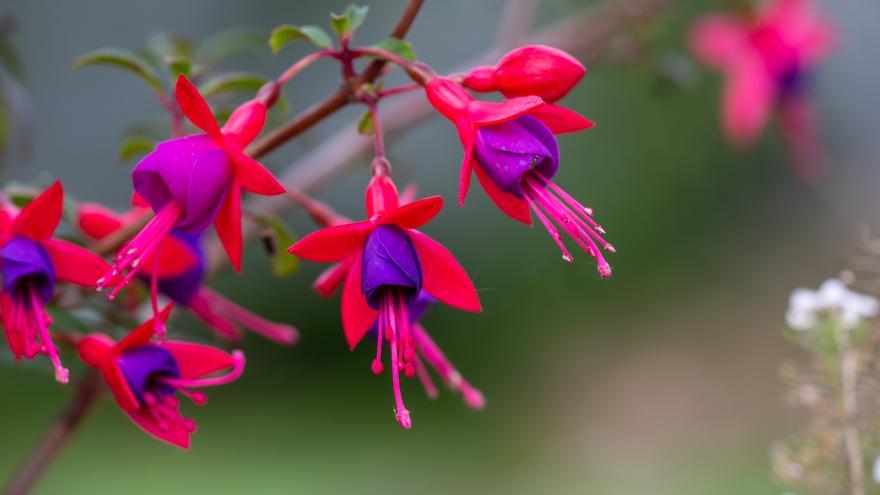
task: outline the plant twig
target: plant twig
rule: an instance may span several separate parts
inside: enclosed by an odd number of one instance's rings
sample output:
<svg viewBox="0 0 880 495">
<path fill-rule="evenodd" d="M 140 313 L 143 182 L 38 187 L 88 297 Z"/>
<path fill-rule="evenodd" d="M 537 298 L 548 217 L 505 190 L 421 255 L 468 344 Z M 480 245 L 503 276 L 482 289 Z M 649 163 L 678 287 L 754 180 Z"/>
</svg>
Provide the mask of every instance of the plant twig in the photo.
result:
<svg viewBox="0 0 880 495">
<path fill-rule="evenodd" d="M 3 495 L 25 495 L 31 490 L 64 447 L 83 420 L 99 395 L 100 376 L 95 370 L 90 370 L 82 378 L 78 384 L 68 405 L 62 410 L 23 465 L 17 469 L 3 491 Z"/>
<path fill-rule="evenodd" d="M 673 0 L 606 0 L 605 3 L 590 7 L 542 29 L 536 34 L 506 41 L 512 44 L 523 42 L 547 44 L 579 54 L 588 61 L 595 60 L 604 52 L 610 41 L 623 31 L 641 23 L 649 22 L 661 15 Z M 316 147 L 286 168 L 279 178 L 285 186 L 308 192 L 317 189 L 372 149 L 373 140 L 357 133 L 357 123 L 353 122 L 333 134 Z M 410 127 L 432 115 L 431 107 L 420 92 L 402 95 L 385 107 L 382 118 L 383 131 L 386 136 Z M 247 208 L 269 215 L 276 215 L 293 205 L 286 196 L 272 197 L 254 197 Z M 458 70 L 492 63 L 510 46 L 498 45 L 464 64 Z M 219 244 L 215 242 L 209 246 L 210 271 L 214 272 L 223 266 L 223 255 Z M 257 232 L 257 226 L 249 221 L 243 224 L 243 239 L 253 238 Z M 339 108 L 325 109 L 328 115 Z M 260 151 L 265 144 L 254 149 Z M 298 133 L 305 129 L 294 128 Z M 307 116 L 313 112 L 305 111 Z"/>
<path fill-rule="evenodd" d="M 268 134 L 248 147 L 246 152 L 254 158 L 258 158 L 273 150 L 297 135 L 307 130 L 345 106 L 350 102 L 350 91 L 343 86 L 320 102 L 315 104 L 283 125 Z M 390 36 L 397 38 L 403 38 L 409 30 L 425 0 L 410 0 Z M 377 59 L 369 65 L 355 83 L 356 87 L 373 81 L 380 75 L 386 61 Z"/>
<path fill-rule="evenodd" d="M 858 350 L 852 347 L 847 329 L 838 327 L 836 334 L 837 344 L 840 355 L 840 372 L 843 433 L 850 481 L 850 495 L 865 495 L 864 474 L 864 463 L 862 455 L 860 435 L 858 429 L 858 376 L 860 356 Z"/>
</svg>

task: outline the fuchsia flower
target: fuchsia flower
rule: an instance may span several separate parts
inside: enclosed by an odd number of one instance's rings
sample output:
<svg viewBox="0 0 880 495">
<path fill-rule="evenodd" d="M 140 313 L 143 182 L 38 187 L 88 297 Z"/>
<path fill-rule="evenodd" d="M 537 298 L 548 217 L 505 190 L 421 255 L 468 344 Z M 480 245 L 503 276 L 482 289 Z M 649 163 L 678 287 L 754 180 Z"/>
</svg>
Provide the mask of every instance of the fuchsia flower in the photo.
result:
<svg viewBox="0 0 880 495">
<path fill-rule="evenodd" d="M 9 205 L 0 210 L 0 266 L 3 276 L 3 285 L 0 294 L 0 315 L 9 347 L 16 358 L 32 359 L 38 354 L 48 355 L 54 367 L 56 380 L 62 383 L 68 382 L 69 371 L 63 367 L 49 330 L 51 320 L 44 306 L 54 297 L 55 284 L 59 280 L 82 286 L 92 286 L 108 268 L 107 263 L 95 254 L 74 244 L 52 237 L 61 219 L 64 199 L 61 182 L 56 182 L 19 212 Z"/>
<path fill-rule="evenodd" d="M 505 97 L 537 96 L 551 103 L 563 98 L 585 75 L 586 69 L 580 62 L 568 53 L 552 47 L 540 45 L 529 45 L 515 49 L 503 56 L 495 66 L 483 66 L 472 69 L 464 78 L 462 83 L 466 88 L 480 92 L 500 91 Z"/>
<path fill-rule="evenodd" d="M 184 342 L 152 342 L 157 326 L 151 319 L 136 328 L 118 344 L 104 334 L 92 334 L 80 340 L 77 346 L 81 358 L 89 365 L 99 370 L 119 405 L 139 427 L 156 438 L 185 449 L 189 448 L 191 435 L 196 429 L 196 424 L 180 414 L 178 401 L 175 396 L 179 392 L 200 406 L 206 403 L 205 394 L 192 389 L 222 385 L 236 380 L 243 372 L 245 361 L 244 354 L 237 350 L 230 354 L 212 347 Z M 157 317 L 166 321 L 171 309 L 169 304 Z M 224 376 L 212 376 L 227 370 Z"/>
<path fill-rule="evenodd" d="M 790 144 L 808 147 L 792 147 L 795 165 L 802 165 L 797 171 L 810 180 L 819 172 L 815 153 L 811 163 L 804 161 L 810 152 L 821 152 L 814 112 L 806 97 L 805 87 L 806 79 L 822 58 L 828 55 L 834 43 L 834 30 L 829 21 L 813 9 L 810 0 L 772 0 L 752 16 L 732 14 L 718 14 L 705 16 L 694 25 L 690 38 L 691 50 L 706 64 L 724 73 L 726 79 L 722 97 L 722 126 L 729 141 L 740 146 L 750 145 L 759 137 L 775 108 L 780 112 L 782 130 Z"/>
<path fill-rule="evenodd" d="M 376 176 L 367 188 L 366 205 L 368 220 L 328 227 L 312 233 L 290 247 L 289 252 L 304 259 L 321 262 L 342 262 L 336 269 L 336 283 L 324 286 L 331 292 L 344 280 L 341 309 L 344 333 L 350 348 L 354 349 L 373 326 L 377 325 L 377 353 L 371 369 L 377 373 L 382 372 L 381 353 L 384 339 L 389 342 L 397 421 L 405 428 L 411 428 L 410 414 L 404 405 L 399 387 L 399 371 L 410 377 L 415 375 L 418 364 L 416 353 L 420 346 L 409 315 L 409 308 L 423 290 L 441 302 L 466 311 L 481 311 L 479 299 L 472 283 L 463 269 L 445 247 L 416 229 L 430 221 L 442 208 L 443 203 L 441 197 L 429 197 L 400 206 L 396 188 L 391 180 L 384 176 Z"/>
<path fill-rule="evenodd" d="M 112 298 L 142 269 L 144 260 L 160 247 L 173 230 L 193 234 L 204 232 L 212 222 L 234 268 L 240 270 L 242 249 L 241 228 L 241 188 L 262 195 L 281 195 L 285 190 L 272 174 L 242 150 L 262 131 L 268 107 L 259 99 L 250 100 L 236 109 L 221 130 L 207 103 L 188 79 L 181 75 L 176 84 L 176 99 L 180 108 L 190 121 L 205 132 L 162 142 L 133 169 L 132 178 L 134 189 L 152 208 L 156 214 L 149 224 L 124 247 L 115 258 L 112 272 L 98 283 L 99 290 L 108 284 L 113 276 L 120 275 L 119 282 L 108 297 Z"/>
<path fill-rule="evenodd" d="M 290 345 L 297 341 L 299 334 L 293 326 L 269 321 L 239 306 L 204 284 L 205 268 L 205 254 L 203 249 L 201 233 L 190 234 L 175 229 L 163 240 L 160 248 L 144 260 L 145 279 L 151 277 L 154 267 L 157 273 L 157 290 L 176 303 L 190 310 L 224 340 L 240 341 L 242 327 L 282 344 Z M 94 203 L 82 203 L 79 208 L 77 222 L 82 233 L 96 240 L 102 239 L 145 214 L 147 209 L 136 207 L 123 214 L 119 214 L 101 205 Z M 155 254 L 159 257 L 158 261 L 151 259 Z"/>
<path fill-rule="evenodd" d="M 505 214 L 516 220 L 531 226 L 530 210 L 534 212 L 562 252 L 563 259 L 570 263 L 573 258 L 562 242 L 557 226 L 567 233 L 578 245 L 597 260 L 599 273 L 604 279 L 611 276 L 611 267 L 603 256 L 599 247 L 614 253 L 614 248 L 603 239 L 604 230 L 592 218 L 593 212 L 551 181 L 559 168 L 559 152 L 555 134 L 591 129 L 594 124 L 576 112 L 563 107 L 546 103 L 537 96 L 514 97 L 498 103 L 475 100 L 467 91 L 450 78 L 435 77 L 426 86 L 427 97 L 435 108 L 455 125 L 464 150 L 459 190 L 459 203 L 463 205 L 473 171 L 490 198 Z"/>
<path fill-rule="evenodd" d="M 485 405 L 485 399 L 481 392 L 465 380 L 420 323 L 421 318 L 430 306 L 438 301 L 423 289 L 416 298 L 408 302 L 407 308 L 416 356 L 412 368 L 404 368 L 405 372 L 414 372 L 419 378 L 428 396 L 432 399 L 438 397 L 438 392 L 423 363 L 422 358 L 435 370 L 450 389 L 461 393 L 467 405 L 474 409 L 482 409 Z M 328 298 L 334 294 L 348 276 L 351 266 L 351 257 L 330 267 L 316 279 L 313 288 L 322 297 Z M 334 226 L 352 223 L 350 220 L 337 214 L 323 204 L 303 196 L 297 200 L 320 225 Z M 400 204 L 410 203 L 415 195 L 415 187 L 408 187 L 400 194 Z M 379 359 L 375 359 L 371 367 L 376 374 L 383 372 L 383 365 Z M 369 333 L 378 339 L 377 345 L 381 346 L 377 325 L 373 324 Z"/>
</svg>

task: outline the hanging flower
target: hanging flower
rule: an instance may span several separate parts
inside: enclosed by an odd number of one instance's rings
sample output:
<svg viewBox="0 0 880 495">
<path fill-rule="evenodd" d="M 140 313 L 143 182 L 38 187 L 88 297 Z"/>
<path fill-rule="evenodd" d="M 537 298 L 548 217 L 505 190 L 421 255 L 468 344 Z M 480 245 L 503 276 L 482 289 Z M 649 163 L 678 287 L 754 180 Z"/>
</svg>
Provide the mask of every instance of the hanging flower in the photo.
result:
<svg viewBox="0 0 880 495">
<path fill-rule="evenodd" d="M 462 84 L 469 89 L 480 92 L 498 91 L 508 98 L 524 96 L 538 96 L 546 102 L 551 103 L 563 98 L 585 75 L 586 69 L 577 59 L 562 50 L 542 45 L 528 45 L 514 49 L 502 57 L 495 66 L 483 66 L 472 69 L 464 78 Z"/>
<path fill-rule="evenodd" d="M 196 429 L 196 423 L 182 416 L 179 410 L 178 393 L 189 398 L 197 405 L 204 405 L 207 399 L 203 393 L 195 389 L 222 385 L 236 380 L 243 372 L 245 361 L 244 354 L 237 350 L 230 354 L 212 347 L 184 342 L 153 342 L 156 326 L 153 321 L 146 321 L 118 343 L 103 334 L 93 334 L 81 339 L 77 345 L 80 357 L 89 365 L 100 370 L 118 405 L 136 424 L 149 434 L 161 440 L 185 449 L 189 448 L 191 435 Z M 157 317 L 166 321 L 171 309 L 169 304 Z M 221 371 L 227 374 L 217 376 Z"/>
<path fill-rule="evenodd" d="M 811 73 L 822 59 L 826 57 L 834 45 L 834 30 L 829 21 L 816 11 L 809 0 L 770 0 L 753 15 L 733 14 L 716 14 L 705 16 L 694 25 L 690 37 L 691 50 L 707 65 L 724 73 L 725 81 L 722 97 L 722 126 L 728 141 L 739 146 L 749 146 L 757 140 L 774 110 L 779 111 L 781 131 L 792 153 L 796 171 L 806 179 L 814 179 L 820 172 L 822 151 L 814 109 L 807 97 L 805 86 Z"/>
<path fill-rule="evenodd" d="M 330 292 L 344 279 L 342 302 L 343 329 L 349 345 L 353 350 L 373 326 L 377 325 L 377 354 L 372 367 L 375 372 L 382 372 L 381 357 L 383 340 L 388 341 L 395 401 L 395 418 L 405 428 L 411 428 L 410 414 L 403 403 L 399 381 L 399 372 L 411 377 L 415 375 L 417 343 L 409 315 L 409 307 L 423 289 L 441 302 L 465 311 L 481 311 L 479 299 L 472 283 L 463 269 L 445 247 L 416 229 L 426 224 L 443 208 L 441 197 L 425 198 L 400 206 L 396 188 L 391 180 L 384 176 L 376 176 L 367 188 L 366 205 L 368 220 L 329 227 L 310 234 L 293 245 L 288 251 L 304 259 L 321 262 L 343 262 L 336 268 L 337 283 L 324 285 Z"/>
<path fill-rule="evenodd" d="M 202 245 L 203 233 L 188 233 L 173 229 L 156 252 L 159 258 L 156 262 L 149 255 L 144 261 L 143 277 L 148 283 L 155 268 L 158 291 L 179 305 L 188 309 L 226 341 L 239 341 L 242 327 L 281 344 L 290 345 L 297 341 L 299 334 L 293 326 L 269 321 L 239 306 L 204 284 L 205 274 L 205 255 Z M 101 205 L 94 203 L 81 203 L 77 217 L 78 226 L 84 234 L 96 240 L 102 239 L 135 221 L 148 212 L 145 207 L 136 207 L 123 214 L 119 214 Z"/>
<path fill-rule="evenodd" d="M 531 212 L 535 213 L 562 252 L 563 259 L 569 263 L 574 259 L 561 240 L 560 228 L 585 251 L 596 259 L 600 275 L 604 278 L 611 277 L 611 267 L 602 254 L 602 249 L 614 253 L 614 248 L 601 237 L 606 232 L 593 218 L 593 210 L 583 205 L 552 181 L 559 168 L 559 151 L 555 134 L 589 129 L 594 124 L 575 112 L 560 106 L 546 104 L 538 97 L 516 97 L 497 103 L 477 101 L 453 80 L 437 77 L 425 86 L 428 98 L 437 110 L 455 124 L 465 152 L 460 179 L 459 202 L 463 203 L 469 187 L 471 175 L 475 174 L 489 197 L 505 214 L 524 224 L 531 225 Z"/>
<path fill-rule="evenodd" d="M 173 230 L 193 234 L 203 233 L 212 222 L 234 268 L 240 270 L 242 249 L 241 228 L 241 188 L 262 195 L 280 195 L 286 190 L 262 165 L 242 151 L 257 136 L 264 126 L 267 108 L 261 99 L 250 100 L 236 109 L 223 128 L 219 127 L 207 103 L 188 79 L 182 75 L 177 79 L 176 96 L 178 106 L 191 122 L 205 132 L 163 142 L 137 165 L 132 173 L 132 182 L 136 193 L 146 200 L 155 213 L 155 217 L 130 241 L 123 247 L 115 258 L 113 270 L 97 284 L 101 290 L 119 274 L 118 282 L 108 297 L 113 298 L 137 273 Z M 160 257 L 152 257 L 155 263 Z"/>
<path fill-rule="evenodd" d="M 52 237 L 60 222 L 63 208 L 63 189 L 60 182 L 55 182 L 20 211 L 8 205 L 0 209 L 0 267 L 3 277 L 3 285 L 0 294 L 0 315 L 9 347 L 16 358 L 32 359 L 39 354 L 48 356 L 55 370 L 55 379 L 62 383 L 68 382 L 69 372 L 63 366 L 49 330 L 51 319 L 44 306 L 53 298 L 56 282 L 60 280 L 82 286 L 94 286 L 97 279 L 107 271 L 108 265 L 98 256 L 80 246 Z"/>
</svg>

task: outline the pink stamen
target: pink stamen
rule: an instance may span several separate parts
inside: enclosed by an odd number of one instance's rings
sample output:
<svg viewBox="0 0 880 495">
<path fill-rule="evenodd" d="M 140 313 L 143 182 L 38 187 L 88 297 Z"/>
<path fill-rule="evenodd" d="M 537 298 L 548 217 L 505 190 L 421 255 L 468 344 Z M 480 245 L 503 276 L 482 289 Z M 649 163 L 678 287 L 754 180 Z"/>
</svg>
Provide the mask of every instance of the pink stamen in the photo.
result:
<svg viewBox="0 0 880 495">
<path fill-rule="evenodd" d="M 485 408 L 485 399 L 482 393 L 467 382 L 449 360 L 423 327 L 419 324 L 415 324 L 412 329 L 416 344 L 428 363 L 434 368 L 450 389 L 460 392 L 466 404 L 473 409 L 479 410 Z"/>
<path fill-rule="evenodd" d="M 396 303 L 397 298 L 394 290 L 384 292 L 380 300 L 380 311 L 385 312 L 386 331 L 390 330 L 391 367 L 393 388 L 395 403 L 395 415 L 396 419 L 401 426 L 406 429 L 411 428 L 412 424 L 410 414 L 404 405 L 400 388 L 400 379 L 399 375 L 402 361 L 399 351 L 399 339 L 398 324 L 406 320 L 400 319 L 401 315 Z"/>
<path fill-rule="evenodd" d="M 376 355 L 371 364 L 371 369 L 374 374 L 378 375 L 382 373 L 384 367 L 381 361 L 384 329 L 386 327 L 387 323 L 385 319 L 385 312 L 381 311 L 379 315 L 379 326 L 377 329 L 377 342 Z"/>
<path fill-rule="evenodd" d="M 182 208 L 174 201 L 170 200 L 142 230 L 123 247 L 114 259 L 114 265 L 109 273 L 97 281 L 96 288 L 100 291 L 105 289 L 109 283 L 116 283 L 114 288 L 106 297 L 111 300 L 132 280 L 139 270 L 141 263 L 153 253 L 174 227 L 183 212 Z M 116 280 L 118 276 L 123 277 L 117 283 Z"/>
<path fill-rule="evenodd" d="M 42 302 L 39 298 L 35 288 L 28 286 L 27 290 L 30 296 L 30 310 L 37 329 L 41 348 L 41 352 L 49 356 L 55 370 L 55 378 L 59 383 L 66 384 L 69 380 L 69 370 L 63 367 L 57 350 L 53 342 L 48 329 L 51 323 L 51 321 L 46 313 Z M 27 340 L 33 343 L 33 338 Z"/>
<path fill-rule="evenodd" d="M 160 341 L 163 340 L 166 334 L 166 327 L 159 315 L 158 290 L 158 276 L 160 260 L 161 244 L 156 248 L 153 260 L 153 267 L 150 279 L 150 296 L 153 315 L 154 329 L 155 334 Z"/>
<path fill-rule="evenodd" d="M 423 386 L 427 396 L 432 400 L 437 398 L 439 394 L 439 391 L 428 373 L 422 360 L 417 355 L 415 358 L 415 370 L 418 377 Z"/>
<path fill-rule="evenodd" d="M 232 337 L 238 337 L 237 324 L 255 333 L 278 343 L 290 346 L 299 340 L 299 331 L 291 325 L 274 322 L 263 318 L 243 308 L 206 286 L 202 286 L 190 305 L 196 312 L 200 316 L 207 313 L 212 313 L 204 320 L 210 324 L 218 319 L 225 320 L 226 324 L 221 324 L 222 328 L 216 328 L 223 333 Z M 199 310 L 195 310 L 195 306 L 200 306 Z"/>
<path fill-rule="evenodd" d="M 552 225 L 547 216 L 560 227 L 587 253 L 596 258 L 600 275 L 604 278 L 611 277 L 611 267 L 605 259 L 596 243 L 597 240 L 608 252 L 615 252 L 614 248 L 604 240 L 596 230 L 602 228 L 597 226 L 588 213 L 586 208 L 568 195 L 562 196 L 560 188 L 536 172 L 531 172 L 523 177 L 522 189 L 530 207 L 536 214 L 562 251 L 564 260 L 568 261 L 571 256 L 562 244 L 559 233 Z M 550 191 L 555 192 L 564 199 L 562 201 Z M 549 184 L 552 190 L 547 190 Z"/>
</svg>

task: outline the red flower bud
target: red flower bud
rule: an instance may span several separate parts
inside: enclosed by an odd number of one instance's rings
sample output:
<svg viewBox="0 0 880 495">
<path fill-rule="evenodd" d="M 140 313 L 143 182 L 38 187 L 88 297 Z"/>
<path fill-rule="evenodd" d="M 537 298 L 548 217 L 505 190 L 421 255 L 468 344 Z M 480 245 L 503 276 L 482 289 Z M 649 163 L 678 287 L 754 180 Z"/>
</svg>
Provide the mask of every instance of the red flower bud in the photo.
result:
<svg viewBox="0 0 880 495">
<path fill-rule="evenodd" d="M 554 102 L 565 96 L 580 80 L 587 71 L 580 62 L 566 52 L 551 47 L 540 45 L 530 45 L 518 48 L 508 53 L 493 67 L 477 67 L 468 74 L 463 83 L 469 89 L 480 92 L 499 91 L 506 97 L 527 96 L 533 95 L 541 97 L 545 102 Z"/>
</svg>

